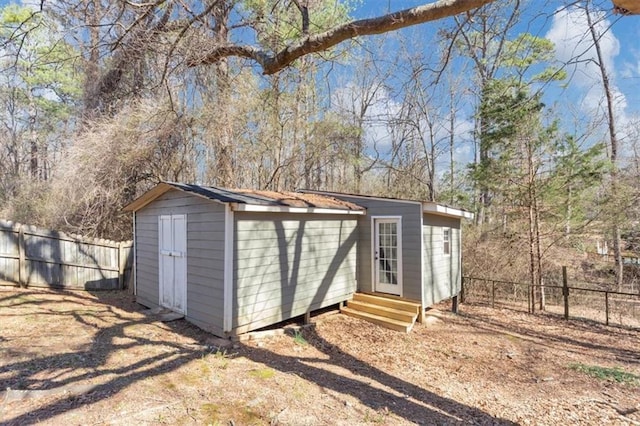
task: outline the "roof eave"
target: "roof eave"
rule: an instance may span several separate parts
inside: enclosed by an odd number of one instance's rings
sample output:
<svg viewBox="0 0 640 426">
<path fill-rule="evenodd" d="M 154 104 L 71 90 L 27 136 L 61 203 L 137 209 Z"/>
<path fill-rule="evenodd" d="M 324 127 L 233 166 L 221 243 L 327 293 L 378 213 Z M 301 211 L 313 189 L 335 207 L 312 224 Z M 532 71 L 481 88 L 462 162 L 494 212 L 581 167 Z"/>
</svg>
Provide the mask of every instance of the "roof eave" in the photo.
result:
<svg viewBox="0 0 640 426">
<path fill-rule="evenodd" d="M 329 191 L 325 191 L 305 189 L 298 189 L 297 192 L 321 195 L 328 195 L 338 199 L 343 198 L 356 198 L 389 202 L 394 202 L 412 204 L 421 204 L 421 201 L 388 197 L 347 193 Z"/>
<path fill-rule="evenodd" d="M 236 211 L 245 212 L 277 213 L 295 213 L 318 214 L 356 215 L 366 215 L 366 210 L 354 210 L 329 208 L 307 207 L 279 206 L 274 205 L 270 206 L 266 205 L 258 205 L 239 203 L 230 203 L 232 210 Z"/>
<path fill-rule="evenodd" d="M 458 209 L 435 203 L 430 202 L 422 203 L 423 209 L 423 213 L 426 213 L 450 217 L 473 220 L 474 214 L 470 212 L 464 210 Z"/>
</svg>

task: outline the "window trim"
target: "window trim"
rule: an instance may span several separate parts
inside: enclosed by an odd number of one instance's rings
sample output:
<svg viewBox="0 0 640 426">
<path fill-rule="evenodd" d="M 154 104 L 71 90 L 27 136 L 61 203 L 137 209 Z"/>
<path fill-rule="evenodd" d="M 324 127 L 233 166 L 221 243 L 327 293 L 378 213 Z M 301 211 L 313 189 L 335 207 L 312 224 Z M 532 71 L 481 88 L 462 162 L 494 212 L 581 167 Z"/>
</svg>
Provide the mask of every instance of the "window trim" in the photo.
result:
<svg viewBox="0 0 640 426">
<path fill-rule="evenodd" d="M 442 252 L 445 257 L 450 257 L 451 255 L 451 240 L 452 240 L 451 236 L 452 232 L 450 227 L 447 227 L 443 228 L 443 247 L 442 245 L 443 252 Z"/>
</svg>

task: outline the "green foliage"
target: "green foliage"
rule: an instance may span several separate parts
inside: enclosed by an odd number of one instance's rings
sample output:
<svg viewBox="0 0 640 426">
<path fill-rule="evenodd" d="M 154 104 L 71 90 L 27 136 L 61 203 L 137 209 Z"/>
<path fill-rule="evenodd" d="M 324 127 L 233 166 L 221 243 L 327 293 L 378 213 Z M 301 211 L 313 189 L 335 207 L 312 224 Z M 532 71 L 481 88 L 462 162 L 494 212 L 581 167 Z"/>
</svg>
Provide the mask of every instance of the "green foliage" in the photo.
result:
<svg viewBox="0 0 640 426">
<path fill-rule="evenodd" d="M 451 171 L 444 172 L 438 182 L 438 187 L 441 188 L 437 195 L 436 201 L 442 203 L 473 211 L 472 184 L 466 169 L 462 171 L 454 171 L 454 187 L 451 189 Z"/>
<path fill-rule="evenodd" d="M 613 382 L 629 384 L 635 386 L 640 386 L 640 376 L 629 373 L 618 367 L 606 367 L 586 365 L 581 363 L 575 363 L 568 366 L 573 370 L 580 372 L 592 377 L 602 380 L 613 381 Z"/>
<path fill-rule="evenodd" d="M 516 210 L 520 207 L 532 203 L 531 194 L 543 195 L 546 191 L 547 180 L 544 176 L 553 162 L 553 152 L 557 137 L 558 124 L 556 120 L 546 120 L 547 107 L 542 103 L 542 91 L 535 88 L 537 83 L 560 80 L 566 76 L 548 63 L 553 58 L 553 44 L 546 40 L 524 32 L 514 39 L 506 41 L 500 64 L 499 76 L 486 80 L 482 89 L 480 103 L 477 110 L 476 119 L 481 125 L 479 136 L 480 150 L 479 161 L 471 166 L 470 177 L 486 195 L 483 202 L 487 209 L 494 201 L 500 203 L 502 211 Z"/>
<path fill-rule="evenodd" d="M 295 344 L 301 346 L 306 346 L 309 344 L 308 343 L 301 332 L 299 330 L 295 330 L 294 335 L 294 339 L 293 339 Z"/>
<path fill-rule="evenodd" d="M 272 369 L 268 368 L 263 368 L 261 369 L 255 369 L 250 371 L 249 374 L 254 377 L 261 379 L 270 379 L 274 377 L 276 372 Z"/>
<path fill-rule="evenodd" d="M 554 204 L 559 214 L 564 217 L 570 227 L 580 224 L 588 219 L 588 214 L 593 215 L 594 207 L 598 204 L 595 198 L 598 185 L 610 171 L 611 165 L 606 156 L 606 147 L 604 143 L 597 143 L 585 148 L 579 144 L 574 136 L 567 135 L 557 139 L 554 148 L 554 164 L 550 174 L 550 193 L 553 199 L 558 201 Z"/>
<path fill-rule="evenodd" d="M 3 66 L 13 69 L 12 77 L 19 80 L 13 80 L 12 85 L 20 89 L 23 101 L 31 99 L 47 114 L 55 114 L 57 119 L 68 118 L 70 111 L 69 106 L 81 96 L 81 86 L 77 71 L 72 63 L 79 57 L 78 52 L 61 38 L 56 40 L 57 28 L 50 18 L 42 12 L 36 13 L 29 7 L 12 4 L 4 8 L 0 14 L 0 38 L 9 54 L 3 62 Z"/>
<path fill-rule="evenodd" d="M 516 39 L 507 41 L 505 46 L 503 67 L 508 75 L 521 81 L 527 81 L 527 84 L 538 83 L 545 83 L 551 81 L 560 81 L 566 79 L 567 76 L 566 71 L 556 66 L 548 64 L 553 64 L 554 52 L 554 43 L 547 39 L 535 36 L 529 33 L 522 33 Z"/>
<path fill-rule="evenodd" d="M 33 206 L 28 209 L 17 208 L 14 202 L 14 209 L 27 216 L 41 205 L 29 195 L 32 180 L 49 178 L 51 167 L 48 152 L 55 152 L 59 146 L 68 143 L 69 129 L 80 101 L 82 83 L 74 63 L 79 54 L 72 46 L 64 41 L 53 19 L 44 12 L 36 12 L 30 7 L 12 4 L 0 9 L 0 42 L 3 47 L 3 54 L 0 58 L 0 108 L 4 111 L 3 120 L 4 127 L 9 133 L 8 138 L 9 144 L 5 152 L 0 151 L 0 199 L 6 197 L 18 200 L 24 199 Z"/>
<path fill-rule="evenodd" d="M 541 123 L 541 114 L 544 107 L 540 100 L 541 93 L 530 94 L 529 89 L 512 78 L 491 80 L 485 86 L 479 111 L 483 126 L 480 142 L 483 153 L 478 163 L 471 166 L 472 179 L 492 192 L 494 196 L 518 197 L 519 188 L 513 184 L 523 172 L 523 157 L 526 149 L 540 150 L 545 140 L 545 133 L 553 133 L 554 126 L 544 128 Z"/>
<path fill-rule="evenodd" d="M 0 17 L 3 29 L 11 28 L 13 30 L 34 18 L 34 19 L 37 26 L 37 14 L 30 8 L 11 3 L 2 10 Z M 28 26 L 33 28 L 33 23 Z"/>
<path fill-rule="evenodd" d="M 274 50 L 280 50 L 290 43 L 301 39 L 304 35 L 302 31 L 302 21 L 301 14 L 293 2 L 276 2 L 265 0 L 244 0 L 242 4 L 243 8 L 257 24 L 259 29 L 258 40 L 262 46 Z M 350 18 L 350 14 L 353 9 L 355 2 L 337 2 L 330 0 L 313 0 L 308 2 L 309 18 L 309 33 L 314 34 L 322 32 L 340 23 L 347 22 Z"/>
</svg>

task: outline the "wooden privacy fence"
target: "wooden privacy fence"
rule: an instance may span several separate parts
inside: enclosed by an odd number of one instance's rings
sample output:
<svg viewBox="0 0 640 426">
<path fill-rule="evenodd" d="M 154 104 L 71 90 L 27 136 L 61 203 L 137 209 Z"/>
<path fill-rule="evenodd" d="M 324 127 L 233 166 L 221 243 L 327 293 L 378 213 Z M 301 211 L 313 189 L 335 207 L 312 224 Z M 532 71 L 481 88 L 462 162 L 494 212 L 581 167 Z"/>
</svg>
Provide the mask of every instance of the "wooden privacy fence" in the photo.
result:
<svg viewBox="0 0 640 426">
<path fill-rule="evenodd" d="M 90 290 L 109 290 L 126 288 L 132 280 L 132 261 L 133 253 L 131 241 L 120 242 L 90 238 L 53 231 L 6 221 L 0 221 L 0 280 L 18 284 L 22 286 L 51 287 Z"/>
<path fill-rule="evenodd" d="M 533 288 L 539 289 L 542 296 L 543 310 L 563 315 L 564 319 L 575 318 L 582 318 L 602 322 L 609 326 L 612 322 L 618 325 L 634 327 L 640 327 L 640 294 L 620 292 L 584 287 L 570 286 L 564 268 L 562 285 L 552 285 L 534 286 L 528 283 L 521 283 L 466 276 L 463 280 L 463 284 L 460 301 L 489 303 L 493 307 L 505 307 L 526 310 L 531 313 L 531 296 Z M 537 306 L 541 302 L 536 300 Z"/>
</svg>

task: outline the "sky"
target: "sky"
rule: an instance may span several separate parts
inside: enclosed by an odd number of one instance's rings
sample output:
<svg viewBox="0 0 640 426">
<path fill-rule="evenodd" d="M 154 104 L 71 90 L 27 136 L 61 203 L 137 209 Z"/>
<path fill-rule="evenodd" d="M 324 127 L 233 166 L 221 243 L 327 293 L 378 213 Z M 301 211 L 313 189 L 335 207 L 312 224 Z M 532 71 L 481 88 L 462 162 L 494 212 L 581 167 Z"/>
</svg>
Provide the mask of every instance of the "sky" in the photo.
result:
<svg viewBox="0 0 640 426">
<path fill-rule="evenodd" d="M 600 70 L 594 62 L 597 56 L 590 36 L 584 10 L 575 6 L 563 7 L 567 2 L 530 0 L 520 24 L 516 28 L 516 32 L 528 32 L 551 41 L 555 44 L 555 58 L 562 63 L 573 62 L 565 68 L 570 78 L 561 85 L 550 85 L 544 88 L 545 96 L 544 103 L 553 107 L 562 118 L 564 129 L 571 133 L 586 132 L 587 123 L 593 116 L 604 112 L 603 95 Z M 608 70 L 611 87 L 615 97 L 615 110 L 620 136 L 624 142 L 630 142 L 631 137 L 627 128 L 633 125 L 633 119 L 640 113 L 640 16 L 622 16 L 612 14 L 612 2 L 597 1 L 599 7 L 591 17 L 599 22 L 596 27 L 601 36 L 602 55 Z M 370 1 L 363 0 L 354 11 L 355 18 L 366 18 L 426 3 L 418 0 L 398 0 Z M 423 47 L 426 51 L 434 50 L 432 41 L 437 30 L 445 22 L 433 22 L 403 30 L 411 40 L 424 40 Z M 458 118 L 460 133 L 457 139 L 464 139 L 471 129 L 471 111 L 466 110 Z M 457 158 L 461 163 L 472 161 L 473 154 L 469 145 L 459 144 Z M 380 99 L 379 106 L 372 114 L 379 114 L 382 109 L 394 110 L 393 100 L 385 99 L 383 93 L 377 95 Z M 380 127 L 369 130 L 371 139 L 383 140 L 389 136 Z M 605 127 L 601 125 L 597 133 L 586 140 L 592 142 L 604 136 Z M 386 35 L 376 37 L 392 37 Z"/>
<path fill-rule="evenodd" d="M 601 81 L 598 67 L 592 61 L 597 56 L 588 35 L 585 15 L 581 9 L 575 6 L 563 7 L 567 0 L 522 0 L 525 5 L 522 22 L 515 28 L 520 32 L 527 32 L 551 40 L 555 46 L 555 57 L 561 62 L 567 62 L 578 57 L 577 63 L 566 68 L 571 78 L 563 85 L 550 85 L 544 88 L 546 104 L 555 108 L 562 117 L 566 130 L 573 133 L 583 131 L 590 117 L 603 112 Z M 602 6 L 595 14 L 594 19 L 599 21 L 597 28 L 602 35 L 601 44 L 616 102 L 616 114 L 622 138 L 629 140 L 630 135 L 627 128 L 640 113 L 640 46 L 640 16 L 623 16 L 611 14 L 612 4 L 609 0 L 594 0 Z M 436 56 L 440 53 L 438 45 L 433 43 L 438 29 L 446 24 L 446 20 L 423 24 L 403 30 L 399 34 L 386 34 L 369 38 L 384 45 L 377 54 L 379 61 L 389 60 L 394 50 L 398 48 L 398 37 L 403 36 L 410 40 L 412 48 L 422 49 L 424 54 Z M 396 115 L 400 109 L 399 100 L 393 97 L 388 89 L 384 87 L 375 92 L 375 101 L 368 113 L 371 122 L 366 131 L 370 146 L 382 150 L 389 144 L 390 136 L 385 126 L 373 124 L 375 117 Z M 355 19 L 371 17 L 427 3 L 430 0 L 354 0 L 353 15 Z M 339 109 L 354 100 L 356 83 L 348 79 L 354 75 L 353 67 L 336 80 L 333 96 L 333 107 Z M 473 124 L 471 108 L 462 108 L 457 116 L 457 139 L 463 141 L 468 140 Z M 473 152 L 471 143 L 459 143 L 457 147 L 457 160 L 462 163 L 473 161 Z M 395 85 L 392 74 L 386 84 L 391 87 Z M 7 4 L 8 0 L 0 0 L 0 6 Z M 34 0 L 22 0 L 22 3 L 30 3 Z M 444 129 L 436 129 L 442 133 L 444 138 Z"/>
</svg>

